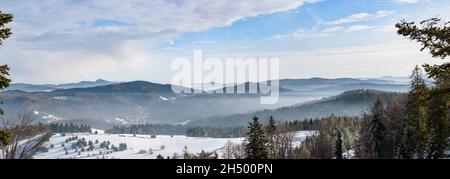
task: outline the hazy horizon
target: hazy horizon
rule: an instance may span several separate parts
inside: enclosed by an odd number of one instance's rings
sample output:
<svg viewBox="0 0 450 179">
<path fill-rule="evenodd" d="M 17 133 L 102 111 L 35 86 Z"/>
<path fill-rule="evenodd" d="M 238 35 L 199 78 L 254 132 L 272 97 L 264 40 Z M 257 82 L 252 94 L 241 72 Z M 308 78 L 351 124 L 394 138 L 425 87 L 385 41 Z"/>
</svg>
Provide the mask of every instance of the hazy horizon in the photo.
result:
<svg viewBox="0 0 450 179">
<path fill-rule="evenodd" d="M 107 79 L 99 78 L 95 79 L 89 80 L 71 81 L 59 83 L 39 83 L 19 82 L 13 82 L 10 84 L 22 84 L 43 85 L 57 85 L 74 83 L 87 82 L 94 82 L 100 80 L 104 80 L 109 82 L 118 83 L 124 83 L 138 81 L 144 81 L 153 83 L 164 84 L 172 84 L 170 83 L 150 81 L 141 79 L 130 80 L 128 81 L 119 81 Z M 396 78 L 408 78 L 409 80 L 409 76 L 380 76 L 378 77 L 340 77 L 332 78 L 320 77 L 300 78 L 286 78 L 274 79 L 277 80 L 304 80 L 317 78 L 326 79 L 343 79 L 347 78 L 352 79 L 358 79 L 362 80 L 373 79 Z M 249 82 L 263 82 L 261 81 L 246 81 Z M 208 84 L 208 82 L 204 82 L 206 83 L 199 83 L 202 84 Z M 388 79 L 384 79 L 388 81 L 390 80 Z M 224 85 L 228 84 L 229 83 L 225 83 Z M 246 82 L 241 82 L 244 83 Z M 221 84 L 223 83 L 218 83 Z"/>
</svg>

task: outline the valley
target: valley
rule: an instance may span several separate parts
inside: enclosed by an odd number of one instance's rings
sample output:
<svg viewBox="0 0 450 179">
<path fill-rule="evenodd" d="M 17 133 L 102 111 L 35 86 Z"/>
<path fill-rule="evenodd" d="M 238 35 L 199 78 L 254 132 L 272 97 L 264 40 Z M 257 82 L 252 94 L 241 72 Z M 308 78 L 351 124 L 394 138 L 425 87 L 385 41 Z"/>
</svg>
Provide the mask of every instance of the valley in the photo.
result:
<svg viewBox="0 0 450 179">
<path fill-rule="evenodd" d="M 13 121 L 24 111 L 32 111 L 35 115 L 37 122 L 47 123 L 54 122 L 72 122 L 89 124 L 96 128 L 107 129 L 117 125 L 156 123 L 171 124 L 207 125 L 209 120 L 219 121 L 225 118 L 236 121 L 232 126 L 245 124 L 249 119 L 250 114 L 254 113 L 258 114 L 267 113 L 261 117 L 267 118 L 269 111 L 261 112 L 265 110 L 286 110 L 304 104 L 310 107 L 312 102 L 331 100 L 332 96 L 338 95 L 346 91 L 364 89 L 379 90 L 397 92 L 403 92 L 407 90 L 409 85 L 404 83 L 394 81 L 378 79 L 353 79 L 349 78 L 335 79 L 312 78 L 310 79 L 295 79 L 280 80 L 280 94 L 278 103 L 271 105 L 260 104 L 260 94 L 222 94 L 218 93 L 182 94 L 173 93 L 170 85 L 161 84 L 139 81 L 121 83 L 82 88 L 59 89 L 48 92 L 26 92 L 20 89 L 8 90 L 0 92 L 0 100 L 4 102 L 2 106 L 7 112 L 4 118 Z M 357 115 L 367 106 L 374 97 L 360 104 L 350 104 L 349 110 L 334 109 L 336 110 L 318 110 L 310 115 L 296 116 L 289 114 L 279 117 L 284 120 L 294 120 L 313 117 L 321 117 L 336 113 L 344 115 Z M 222 122 L 209 124 L 229 125 Z M 191 90 L 189 87 L 184 90 Z M 314 111 L 316 108 L 311 107 Z M 199 111 L 194 113 L 191 111 Z"/>
</svg>

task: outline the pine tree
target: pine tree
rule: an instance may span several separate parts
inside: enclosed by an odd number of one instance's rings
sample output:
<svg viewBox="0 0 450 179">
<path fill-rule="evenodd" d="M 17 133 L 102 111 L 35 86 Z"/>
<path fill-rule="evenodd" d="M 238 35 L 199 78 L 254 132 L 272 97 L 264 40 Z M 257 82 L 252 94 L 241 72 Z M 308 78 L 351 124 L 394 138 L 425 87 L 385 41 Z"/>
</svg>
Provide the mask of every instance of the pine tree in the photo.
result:
<svg viewBox="0 0 450 179">
<path fill-rule="evenodd" d="M 12 33 L 10 28 L 5 28 L 5 25 L 13 21 L 13 16 L 10 14 L 1 12 L 0 10 L 0 46 L 2 45 L 4 40 L 8 38 Z M 11 81 L 8 77 L 10 68 L 6 65 L 0 65 L 0 91 L 8 87 L 11 82 Z M 0 149 L 1 149 L 11 143 L 11 133 L 7 131 L 0 131 Z M 0 107 L 0 118 L 4 113 L 4 112 Z M 0 104 L 2 104 L 1 100 Z"/>
<path fill-rule="evenodd" d="M 268 141 L 267 145 L 269 158 L 276 158 L 276 151 L 275 138 L 277 130 L 277 128 L 273 116 L 270 116 L 268 123 L 265 129 L 265 130 L 267 137 L 267 141 Z"/>
<path fill-rule="evenodd" d="M 191 155 L 188 150 L 187 146 L 185 146 L 183 152 L 183 158 L 186 159 L 191 159 Z"/>
<path fill-rule="evenodd" d="M 253 122 L 249 123 L 249 131 L 247 134 L 245 150 L 246 150 L 246 157 L 249 159 L 266 159 L 268 158 L 267 145 L 266 147 L 267 142 L 262 125 L 259 121 L 258 117 L 255 116 L 253 119 Z"/>
<path fill-rule="evenodd" d="M 372 115 L 371 114 L 372 119 L 369 125 L 370 138 L 370 142 L 372 154 L 372 157 L 376 159 L 380 159 L 384 158 L 384 154 L 385 134 L 385 128 L 382 122 L 383 112 L 383 105 L 380 100 L 381 99 L 377 99 L 371 111 Z"/>
<path fill-rule="evenodd" d="M 402 136 L 402 145 L 401 143 L 402 150 L 400 158 L 413 158 L 411 157 L 423 158 L 424 154 L 426 150 L 426 144 L 428 140 L 428 133 L 427 110 L 427 103 L 428 93 L 426 84 L 422 78 L 422 74 L 420 68 L 416 66 L 411 77 L 411 89 L 408 95 L 408 98 L 406 112 L 406 116 L 404 124 L 404 128 Z"/>
<path fill-rule="evenodd" d="M 337 138 L 335 144 L 335 158 L 338 159 L 343 159 L 342 152 L 343 154 L 342 147 L 342 143 L 343 143 L 341 134 L 338 130 L 337 134 Z"/>
<path fill-rule="evenodd" d="M 64 124 L 63 129 L 63 131 L 71 132 L 69 130 L 69 128 L 68 124 Z"/>
<path fill-rule="evenodd" d="M 430 112 L 429 115 L 430 135 L 430 139 L 428 145 L 427 158 L 432 159 L 437 159 L 445 157 L 445 151 L 448 150 L 449 136 L 449 121 L 450 117 L 449 112 L 449 108 L 447 108 L 449 101 L 449 96 L 444 93 L 440 90 L 433 89 L 431 92 L 432 93 L 429 108 Z"/>
<path fill-rule="evenodd" d="M 5 28 L 5 25 L 13 21 L 13 17 L 12 15 L 7 13 L 2 13 L 4 12 L 0 11 L 0 46 L 3 45 L 3 41 L 9 37 L 12 33 L 10 28 Z M 9 87 L 9 85 L 11 81 L 8 77 L 9 75 L 9 67 L 6 65 L 0 65 L 0 91 L 4 89 L 5 88 Z M 0 107 L 0 115 L 3 115 L 3 111 Z"/>
<path fill-rule="evenodd" d="M 386 144 L 386 158 L 392 159 L 399 158 L 400 151 L 402 146 L 402 136 L 405 125 L 406 113 L 407 95 L 402 95 L 395 98 L 391 101 L 389 103 L 386 107 L 384 111 L 383 123 L 386 128 L 386 135 L 387 139 Z"/>
<path fill-rule="evenodd" d="M 427 64 L 423 65 L 428 75 L 429 79 L 434 79 L 434 83 L 435 87 L 430 91 L 430 99 L 428 119 L 429 131 L 429 136 L 427 158 L 442 158 L 445 150 L 448 150 L 448 138 L 449 134 L 448 127 L 448 121 L 450 114 L 450 104 L 449 100 L 450 94 L 450 62 L 445 62 L 440 65 L 433 65 Z M 450 22 L 444 22 L 437 17 L 422 21 L 419 26 L 412 22 L 407 22 L 403 21 L 397 24 L 398 34 L 405 36 L 412 40 L 419 42 L 422 46 L 421 50 L 427 49 L 434 58 L 446 59 L 450 54 L 450 45 L 449 41 L 450 29 Z"/>
<path fill-rule="evenodd" d="M 127 150 L 127 144 L 125 143 L 120 143 L 119 146 L 119 151 L 122 151 Z"/>
<path fill-rule="evenodd" d="M 5 146 L 11 145 L 9 144 L 12 142 L 11 139 L 11 133 L 9 132 L 4 131 L 0 131 L 0 149 Z"/>
</svg>

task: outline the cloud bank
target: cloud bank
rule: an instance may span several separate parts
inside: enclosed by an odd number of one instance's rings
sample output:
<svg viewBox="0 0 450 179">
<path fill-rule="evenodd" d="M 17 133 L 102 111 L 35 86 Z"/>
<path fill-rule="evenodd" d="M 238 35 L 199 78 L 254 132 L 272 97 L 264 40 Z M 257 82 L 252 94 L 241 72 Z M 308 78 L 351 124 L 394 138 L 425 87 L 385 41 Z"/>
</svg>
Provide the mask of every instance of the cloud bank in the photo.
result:
<svg viewBox="0 0 450 179">
<path fill-rule="evenodd" d="M 1 0 L 0 8 L 15 15 L 15 21 L 12 25 L 14 36 L 0 50 L 2 56 L 1 63 L 7 63 L 13 68 L 12 76 L 16 81 L 41 83 L 46 82 L 61 82 L 85 80 L 92 80 L 96 78 L 115 78 L 115 80 L 138 79 L 147 79 L 157 72 L 148 72 L 154 69 L 153 65 L 157 59 L 157 49 L 154 48 L 162 43 L 169 42 L 172 37 L 188 32 L 200 32 L 214 28 L 228 26 L 239 20 L 252 17 L 286 11 L 298 8 L 306 3 L 313 3 L 319 0 L 253 0 L 239 1 L 217 0 L 123 0 L 47 0 L 43 1 L 35 0 Z M 125 79 L 120 74 L 129 76 Z"/>
</svg>

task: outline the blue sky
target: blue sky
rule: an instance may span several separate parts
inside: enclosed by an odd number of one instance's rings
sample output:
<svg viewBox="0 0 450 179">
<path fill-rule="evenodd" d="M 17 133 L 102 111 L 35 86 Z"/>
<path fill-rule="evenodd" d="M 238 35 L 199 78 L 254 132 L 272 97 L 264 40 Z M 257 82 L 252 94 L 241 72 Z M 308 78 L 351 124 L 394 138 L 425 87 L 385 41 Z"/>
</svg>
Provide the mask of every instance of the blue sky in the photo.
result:
<svg viewBox="0 0 450 179">
<path fill-rule="evenodd" d="M 277 36 L 281 36 L 296 32 L 300 29 L 304 31 L 303 33 L 320 33 L 321 31 L 336 32 L 335 36 L 339 36 L 341 31 L 352 31 L 354 36 L 359 36 L 358 31 L 364 31 L 369 29 L 382 31 L 391 26 L 402 19 L 407 19 L 416 20 L 425 17 L 441 16 L 445 17 L 449 14 L 443 10 L 434 14 L 425 12 L 424 6 L 433 7 L 434 4 L 443 4 L 449 6 L 449 3 L 444 1 L 404 1 L 374 0 L 376 1 L 348 0 L 343 1 L 335 0 L 308 4 L 285 12 L 258 16 L 259 17 L 250 18 L 237 21 L 232 26 L 213 28 L 206 31 L 199 32 L 185 33 L 161 46 L 166 47 L 170 46 L 182 48 L 200 42 L 217 42 L 225 43 L 267 40 Z M 379 42 L 380 35 L 374 38 L 366 37 L 367 43 Z M 360 16 L 359 20 L 355 20 L 347 22 L 344 19 L 349 19 L 351 15 Z M 347 44 L 341 42 L 332 46 L 337 47 L 347 46 Z M 276 41 L 282 43 L 289 40 L 281 39 Z M 369 32 L 365 31 L 362 36 L 366 36 Z M 350 30 L 353 26 L 355 30 Z M 340 22 L 333 21 L 344 20 Z M 336 40 L 340 37 L 334 37 Z"/>
<path fill-rule="evenodd" d="M 61 83 L 102 78 L 114 81 L 144 80 L 169 83 L 174 72 L 170 70 L 171 60 L 177 57 L 192 58 L 194 49 L 202 49 L 207 56 L 252 57 L 273 57 L 280 58 L 281 78 L 338 77 L 360 77 L 407 76 L 415 64 L 432 63 L 440 63 L 440 61 L 432 59 L 415 44 L 395 34 L 394 24 L 400 20 L 418 21 L 436 16 L 450 21 L 450 2 L 446 0 L 252 0 L 238 1 L 216 0 L 156 0 L 152 1 L 138 0 L 123 1 L 115 0 L 78 1 L 68 0 L 1 0 L 0 10 L 12 13 L 16 19 L 11 25 L 15 35 L 0 48 L 0 63 L 9 64 L 12 68 L 12 78 L 17 82 L 42 83 Z"/>
</svg>

